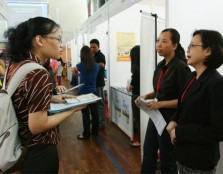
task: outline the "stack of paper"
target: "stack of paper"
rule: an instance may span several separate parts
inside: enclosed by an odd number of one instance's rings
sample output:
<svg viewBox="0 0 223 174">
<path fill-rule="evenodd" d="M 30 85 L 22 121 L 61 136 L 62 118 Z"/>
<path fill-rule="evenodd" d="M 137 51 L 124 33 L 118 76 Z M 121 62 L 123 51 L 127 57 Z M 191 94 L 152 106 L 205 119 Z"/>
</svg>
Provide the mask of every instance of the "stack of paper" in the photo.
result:
<svg viewBox="0 0 223 174">
<path fill-rule="evenodd" d="M 50 108 L 51 109 L 47 111 L 51 113 L 56 113 L 64 111 L 69 109 L 74 108 L 85 105 L 96 102 L 96 101 L 101 99 L 101 98 L 91 93 L 89 94 L 85 94 L 75 97 L 77 98 L 72 98 L 66 99 L 67 103 L 51 103 Z"/>
<path fill-rule="evenodd" d="M 145 100 L 142 98 L 140 98 L 139 103 L 140 110 L 141 109 L 146 113 L 147 113 L 152 120 L 156 128 L 159 135 L 161 135 L 166 125 L 166 121 L 164 119 L 162 115 L 159 111 L 160 110 L 150 110 L 148 107 L 148 103 L 154 100 Z"/>
</svg>

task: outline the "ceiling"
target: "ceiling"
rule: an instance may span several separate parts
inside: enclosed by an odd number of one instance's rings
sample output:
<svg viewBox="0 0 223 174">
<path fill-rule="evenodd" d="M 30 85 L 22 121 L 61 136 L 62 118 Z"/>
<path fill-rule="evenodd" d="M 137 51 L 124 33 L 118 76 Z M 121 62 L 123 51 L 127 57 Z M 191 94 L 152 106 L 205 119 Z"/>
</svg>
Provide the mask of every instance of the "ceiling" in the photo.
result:
<svg viewBox="0 0 223 174">
<path fill-rule="evenodd" d="M 63 43 L 65 43 L 73 39 L 75 35 L 76 31 L 76 29 L 82 25 L 87 19 L 88 18 L 87 9 L 87 1 L 89 0 L 9 0 L 12 1 L 19 1 L 40 2 L 48 2 L 48 17 L 53 20 L 57 22 L 61 27 L 63 32 Z M 161 7 L 164 3 L 164 0 L 143 0 L 139 3 L 144 4 L 152 4 L 161 5 Z"/>
<path fill-rule="evenodd" d="M 20 1 L 39 2 L 48 2 L 48 17 L 53 20 L 57 22 L 61 27 L 63 32 L 63 43 L 65 43 L 71 40 L 74 36 L 77 27 L 81 26 L 81 25 L 87 18 L 87 0 L 21 0 Z M 19 1 L 19 0 L 12 0 L 15 1 Z"/>
</svg>

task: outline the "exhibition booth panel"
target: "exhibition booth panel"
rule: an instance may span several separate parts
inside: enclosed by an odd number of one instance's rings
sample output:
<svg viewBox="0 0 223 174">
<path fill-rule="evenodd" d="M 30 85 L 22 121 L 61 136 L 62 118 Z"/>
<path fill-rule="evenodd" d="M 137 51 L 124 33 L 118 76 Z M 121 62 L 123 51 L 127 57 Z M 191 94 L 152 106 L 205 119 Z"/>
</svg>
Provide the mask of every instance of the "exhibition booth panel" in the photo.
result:
<svg viewBox="0 0 223 174">
<path fill-rule="evenodd" d="M 159 16 L 158 21 L 158 32 L 165 28 L 165 5 L 164 1 L 159 1 L 158 4 L 152 4 L 151 1 L 146 1 L 141 1 L 133 5 L 127 9 L 109 18 L 109 47 L 110 69 L 110 86 L 112 90 L 111 96 L 114 97 L 115 92 L 115 98 L 130 104 L 127 108 L 131 110 L 129 113 L 129 124 L 123 124 L 123 118 L 126 118 L 116 109 L 117 105 L 114 106 L 114 98 L 110 105 L 111 113 L 111 117 L 112 121 L 118 125 L 127 135 L 134 135 L 133 134 L 133 121 L 131 102 L 131 98 L 125 89 L 127 83 L 131 77 L 131 61 L 129 56 L 131 48 L 136 45 L 140 45 L 140 55 L 141 53 L 140 62 L 141 69 L 140 72 L 141 85 L 140 94 L 146 94 L 152 90 L 152 77 L 155 67 L 155 54 L 154 56 L 156 39 L 155 36 L 155 21 L 153 17 L 151 17 L 151 12 L 155 13 Z M 145 133 L 149 116 L 141 112 L 141 142 L 143 145 Z M 130 139 L 133 140 L 133 136 L 130 136 Z M 158 56 L 158 61 L 162 60 Z M 126 125 L 129 128 L 125 128 Z M 126 131 L 131 131 L 127 133 Z"/>
<path fill-rule="evenodd" d="M 154 57 L 150 53 L 155 51 L 155 44 L 154 23 L 146 25 L 142 25 L 142 11 L 148 14 L 157 13 L 159 17 L 165 18 L 165 1 L 163 0 L 154 1 L 148 0 L 127 0 L 125 1 L 109 1 L 86 21 L 79 29 L 77 39 L 78 54 L 79 56 L 79 51 L 83 44 L 89 45 L 89 41 L 93 38 L 97 38 L 101 43 L 101 51 L 105 54 L 107 62 L 106 68 L 107 70 L 107 85 L 111 88 L 107 88 L 109 97 L 109 108 L 111 121 L 118 125 L 130 138 L 132 141 L 133 127 L 132 111 L 127 114 L 129 115 L 128 124 L 123 121 L 124 115 L 118 116 L 118 112 L 114 112 L 115 107 L 111 97 L 114 93 L 120 100 L 130 104 L 131 103 L 131 98 L 125 90 L 127 83 L 131 77 L 131 67 L 130 50 L 136 45 L 141 45 L 142 49 L 141 54 L 145 52 L 150 52 L 142 58 L 147 60 L 143 62 L 141 73 L 143 73 L 141 81 L 145 82 L 140 86 L 146 86 L 147 89 L 143 88 L 144 90 L 142 94 L 148 93 L 151 86 L 148 87 L 152 81 L 150 77 L 153 72 L 155 65 L 153 61 Z M 142 132 L 146 130 L 147 125 L 141 127 Z M 84 41 L 84 34 L 87 34 L 87 42 Z M 142 36 L 142 30 L 145 35 L 146 37 Z M 128 110 L 132 110 L 130 105 Z M 122 89 L 122 91 L 116 90 L 118 89 Z M 145 117 L 148 121 L 148 116 Z M 164 22 L 161 24 L 164 26 Z M 146 41 L 148 38 L 149 42 Z"/>
<path fill-rule="evenodd" d="M 131 98 L 131 94 L 122 89 L 111 87 L 111 102 L 110 109 L 112 117 L 112 121 L 124 132 L 129 136 L 132 141 L 133 139 L 133 118 L 132 113 Z"/>
</svg>

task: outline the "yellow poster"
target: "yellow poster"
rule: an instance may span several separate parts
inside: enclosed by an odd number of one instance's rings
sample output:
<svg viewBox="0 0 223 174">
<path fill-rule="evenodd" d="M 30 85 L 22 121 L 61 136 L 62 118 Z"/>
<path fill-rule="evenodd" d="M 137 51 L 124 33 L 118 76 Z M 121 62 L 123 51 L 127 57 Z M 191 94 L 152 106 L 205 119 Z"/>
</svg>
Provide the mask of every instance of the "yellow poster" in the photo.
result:
<svg viewBox="0 0 223 174">
<path fill-rule="evenodd" d="M 135 33 L 131 32 L 117 32 L 116 35 L 117 51 L 117 61 L 130 61 L 130 51 L 135 45 Z"/>
</svg>

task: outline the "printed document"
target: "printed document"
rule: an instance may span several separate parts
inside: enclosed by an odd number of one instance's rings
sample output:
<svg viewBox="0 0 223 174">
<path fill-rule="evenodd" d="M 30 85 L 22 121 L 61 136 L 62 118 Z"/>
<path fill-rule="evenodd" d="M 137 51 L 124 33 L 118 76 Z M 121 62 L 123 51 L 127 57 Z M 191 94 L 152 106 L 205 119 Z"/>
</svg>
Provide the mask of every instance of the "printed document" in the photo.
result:
<svg viewBox="0 0 223 174">
<path fill-rule="evenodd" d="M 140 110 L 141 109 L 146 113 L 147 113 L 152 120 L 156 128 L 159 135 L 162 135 L 162 133 L 164 129 L 166 126 L 166 122 L 163 117 L 159 110 L 150 110 L 148 107 L 148 103 L 154 100 L 145 100 L 142 98 L 140 98 L 139 103 Z"/>
<path fill-rule="evenodd" d="M 59 91 L 57 94 L 64 94 L 70 91 L 78 88 L 86 84 L 82 83 L 80 84 L 75 86 L 65 91 L 60 93 Z"/>
<path fill-rule="evenodd" d="M 86 94 L 80 95 L 75 98 L 73 98 L 65 99 L 67 103 L 51 103 L 50 106 L 50 110 L 48 110 L 48 112 L 53 113 L 57 113 L 77 107 L 85 105 L 96 102 L 96 101 L 101 99 L 101 98 L 91 93 L 90 94 Z"/>
</svg>

